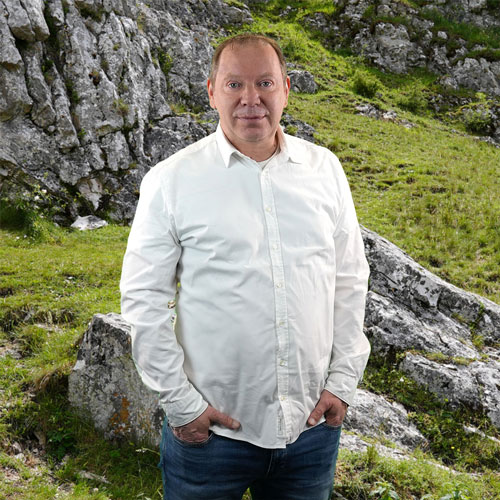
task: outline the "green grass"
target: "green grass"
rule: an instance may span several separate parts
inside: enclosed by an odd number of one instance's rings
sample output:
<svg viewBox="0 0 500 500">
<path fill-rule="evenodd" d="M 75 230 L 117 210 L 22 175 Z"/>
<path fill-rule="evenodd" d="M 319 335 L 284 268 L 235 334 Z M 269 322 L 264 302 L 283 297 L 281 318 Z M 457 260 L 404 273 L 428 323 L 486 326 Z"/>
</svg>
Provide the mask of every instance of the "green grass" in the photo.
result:
<svg viewBox="0 0 500 500">
<path fill-rule="evenodd" d="M 279 40 L 287 57 L 312 72 L 320 86 L 320 91 L 314 95 L 298 94 L 291 96 L 288 112 L 315 127 L 317 142 L 328 147 L 338 155 L 348 176 L 356 203 L 360 222 L 400 246 L 420 263 L 453 284 L 485 296 L 500 304 L 500 200 L 500 150 L 478 140 L 466 130 L 467 123 L 461 121 L 459 109 L 437 117 L 427 106 L 427 99 L 437 91 L 434 76 L 422 70 L 405 76 L 389 75 L 362 65 L 359 58 L 342 56 L 329 51 L 299 23 L 269 20 L 258 17 L 249 29 L 267 34 Z M 392 109 L 415 126 L 411 130 L 399 124 L 356 115 L 355 106 L 366 101 L 386 110 Z M 377 94 L 370 99 L 356 93 L 351 79 L 361 71 L 377 81 Z M 478 103 L 484 102 L 484 97 L 477 96 Z M 407 109 L 414 108 L 416 115 Z"/>
<path fill-rule="evenodd" d="M 376 484 L 385 483 L 390 485 L 390 490 L 397 492 L 400 499 L 420 499 L 425 497 L 429 500 L 437 500 L 442 498 L 456 490 L 460 491 L 472 500 L 497 500 L 500 489 L 500 479 L 496 473 L 488 473 L 482 476 L 475 477 L 465 474 L 452 474 L 448 471 L 430 463 L 422 453 L 415 453 L 412 460 L 399 461 L 394 459 L 381 457 L 374 448 L 368 448 L 366 453 L 358 453 L 340 449 L 336 479 L 336 490 L 349 499 L 364 500 L 382 498 L 371 494 L 376 488 Z"/>
<path fill-rule="evenodd" d="M 253 26 L 242 28 L 269 34 L 280 40 L 288 60 L 313 72 L 320 88 L 316 95 L 292 94 L 287 112 L 316 127 L 316 141 L 338 154 L 350 180 L 360 222 L 402 247 L 419 262 L 454 284 L 500 303 L 500 232 L 499 179 L 500 151 L 468 133 L 460 110 L 446 105 L 438 116 L 426 104 L 440 89 L 433 74 L 421 70 L 408 75 L 390 75 L 364 65 L 359 57 L 326 49 L 319 34 L 307 30 L 304 18 L 315 10 L 334 17 L 335 8 L 330 0 L 307 2 L 274 0 L 260 6 Z M 66 405 L 67 377 L 75 361 L 80 339 L 94 313 L 119 312 L 119 276 L 129 228 L 110 226 L 88 233 L 57 228 L 47 221 L 42 191 L 11 206 L 0 205 L 0 436 L 0 484 L 0 498 L 48 500 L 53 498 L 112 499 L 161 498 L 161 479 L 157 467 L 158 453 L 126 443 L 107 442 Z M 379 456 L 371 447 L 365 454 L 341 450 L 337 478 L 338 489 L 347 499 L 381 498 L 374 493 L 377 483 L 397 492 L 402 499 L 429 498 L 437 500 L 457 490 L 473 498 L 496 499 L 500 498 L 499 447 L 480 437 L 465 435 L 462 424 L 471 424 L 498 436 L 484 418 L 465 409 L 451 412 L 388 364 L 375 358 L 369 363 L 364 386 L 405 405 L 412 419 L 429 440 L 429 449 L 401 462 Z M 383 110 L 395 109 L 399 119 L 413 123 L 414 128 L 358 115 L 355 106 L 367 102 Z M 357 73 L 367 81 L 376 80 L 376 90 L 364 96 L 354 85 Z M 478 106 L 493 103 L 469 91 L 456 93 L 474 98 Z M 109 483 L 82 478 L 81 470 L 105 478 Z M 15 442 L 27 447 L 24 459 L 15 457 Z M 292 8 L 285 21 L 279 12 L 289 4 Z M 438 467 L 436 463 L 457 468 L 459 475 Z M 33 451 L 37 448 L 45 450 L 42 456 Z"/>
</svg>

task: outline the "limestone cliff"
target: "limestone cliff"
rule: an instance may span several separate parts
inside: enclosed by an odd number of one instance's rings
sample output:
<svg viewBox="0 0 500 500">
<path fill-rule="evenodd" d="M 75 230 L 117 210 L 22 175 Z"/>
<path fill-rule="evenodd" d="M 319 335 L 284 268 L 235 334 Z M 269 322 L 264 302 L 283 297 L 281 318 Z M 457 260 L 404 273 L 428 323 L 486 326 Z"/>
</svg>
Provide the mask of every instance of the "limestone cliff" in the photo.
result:
<svg viewBox="0 0 500 500">
<path fill-rule="evenodd" d="M 248 10 L 228 6 L 221 0 L 206 2 L 199 0 L 156 0 L 147 4 L 124 0 L 1 0 L 0 5 L 0 29 L 2 40 L 0 51 L 0 184 L 3 194 L 38 185 L 48 191 L 68 215 L 75 216 L 79 212 L 106 212 L 111 219 L 118 221 L 130 220 L 134 212 L 140 180 L 152 164 L 206 134 L 209 129 L 184 116 L 176 116 L 171 105 L 208 109 L 205 87 L 214 36 L 224 35 L 223 25 L 233 25 L 251 20 Z"/>
<path fill-rule="evenodd" d="M 253 21 L 249 9 L 241 2 L 237 8 L 221 0 L 152 0 L 147 3 L 128 0 L 0 0 L 0 196 L 14 198 L 24 190 L 43 189 L 61 219 L 96 213 L 116 221 L 130 221 L 134 213 L 140 181 L 147 170 L 158 161 L 213 130 L 216 117 L 210 111 L 205 93 L 205 82 L 214 39 L 225 34 L 225 26 L 234 26 Z M 440 15 L 498 30 L 500 17 L 491 0 L 468 0 L 413 2 L 393 0 L 336 0 L 336 13 L 332 18 L 319 13 L 305 20 L 309 27 L 323 32 L 334 48 L 349 47 L 383 70 L 401 73 L 421 66 L 441 74 L 444 83 L 456 88 L 465 86 L 500 96 L 500 63 L 483 47 L 471 46 L 458 37 L 440 30 L 428 11 L 434 7 Z M 500 124 L 495 114 L 490 131 L 500 141 Z M 199 112 L 197 122 L 182 110 Z M 301 91 L 301 74 L 293 88 Z M 248 0 L 249 7 L 265 1 Z"/>
</svg>

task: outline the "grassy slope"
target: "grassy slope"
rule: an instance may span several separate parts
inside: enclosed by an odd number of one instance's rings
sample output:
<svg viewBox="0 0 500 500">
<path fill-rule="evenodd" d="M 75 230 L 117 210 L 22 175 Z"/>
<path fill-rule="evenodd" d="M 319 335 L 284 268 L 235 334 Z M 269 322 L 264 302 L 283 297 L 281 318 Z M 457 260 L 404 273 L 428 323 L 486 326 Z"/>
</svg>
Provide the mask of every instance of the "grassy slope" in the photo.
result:
<svg viewBox="0 0 500 500">
<path fill-rule="evenodd" d="M 321 87 L 317 95 L 292 95 L 288 112 L 316 127 L 318 141 L 335 151 L 341 159 L 351 183 L 361 222 L 401 246 L 421 263 L 456 284 L 500 302 L 498 271 L 500 262 L 499 208 L 498 204 L 500 151 L 463 133 L 464 126 L 448 114 L 435 119 L 424 106 L 415 115 L 397 107 L 417 87 L 429 94 L 435 90 L 432 75 L 421 73 L 405 77 L 385 75 L 367 68 L 379 81 L 378 94 L 370 100 L 352 92 L 353 73 L 363 65 L 357 58 L 330 53 L 302 27 L 304 23 L 293 14 L 286 24 L 268 12 L 251 28 L 280 37 L 288 59 L 311 70 Z M 60 485 L 60 498 L 160 498 L 161 484 L 156 467 L 157 453 L 105 442 L 68 408 L 65 400 L 66 378 L 75 360 L 78 340 L 94 312 L 119 311 L 118 279 L 128 228 L 109 227 L 88 233 L 70 232 L 46 226 L 41 239 L 29 239 L 20 230 L 0 230 L 0 442 L 5 452 L 0 451 L 0 497 L 52 499 Z M 390 366 L 377 366 L 368 372 L 365 384 L 374 391 L 393 386 L 395 398 L 403 394 L 419 425 L 427 427 L 433 456 L 460 469 L 482 471 L 478 478 L 446 472 L 426 463 L 431 455 L 417 456 L 415 461 L 399 463 L 378 457 L 372 450 L 367 454 L 341 453 L 338 471 L 339 490 L 350 499 L 366 498 L 376 481 L 389 481 L 403 498 L 419 498 L 429 492 L 436 499 L 457 487 L 474 493 L 471 498 L 499 498 L 499 447 L 476 438 L 467 438 L 460 430 L 461 422 L 472 421 L 490 431 L 482 420 L 462 412 L 454 415 L 441 408 L 429 406 L 415 388 Z M 370 102 L 384 109 L 395 109 L 399 116 L 417 125 L 409 130 L 399 124 L 358 116 L 353 108 L 359 102 Z M 308 2 L 308 7 L 332 14 L 331 1 Z M 80 478 L 81 469 L 106 477 L 110 484 Z M 13 457 L 14 442 L 29 444 L 24 459 Z M 47 448 L 42 461 L 33 448 Z M 10 348 L 21 354 L 21 360 L 5 351 Z"/>
</svg>

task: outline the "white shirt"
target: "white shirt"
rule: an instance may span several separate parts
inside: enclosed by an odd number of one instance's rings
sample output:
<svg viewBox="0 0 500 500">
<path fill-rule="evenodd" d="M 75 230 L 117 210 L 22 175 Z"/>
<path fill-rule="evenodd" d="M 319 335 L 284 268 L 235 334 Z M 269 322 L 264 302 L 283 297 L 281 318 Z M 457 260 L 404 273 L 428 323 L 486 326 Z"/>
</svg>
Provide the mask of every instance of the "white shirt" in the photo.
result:
<svg viewBox="0 0 500 500">
<path fill-rule="evenodd" d="M 307 427 L 306 422 L 324 388 L 350 404 L 371 350 L 363 331 L 364 308 L 369 270 L 347 180 L 336 156 L 328 150 L 279 131 L 280 151 L 262 169 L 258 163 L 240 153 L 227 141 L 219 125 L 218 131 L 160 162 L 144 178 L 124 260 L 121 284 L 123 317 L 132 325 L 132 354 L 144 384 L 157 393 L 173 428 L 193 421 L 209 404 L 239 421 L 242 427 L 234 431 L 215 424 L 211 428 L 214 433 L 268 448 L 282 448 L 295 441 Z"/>
</svg>

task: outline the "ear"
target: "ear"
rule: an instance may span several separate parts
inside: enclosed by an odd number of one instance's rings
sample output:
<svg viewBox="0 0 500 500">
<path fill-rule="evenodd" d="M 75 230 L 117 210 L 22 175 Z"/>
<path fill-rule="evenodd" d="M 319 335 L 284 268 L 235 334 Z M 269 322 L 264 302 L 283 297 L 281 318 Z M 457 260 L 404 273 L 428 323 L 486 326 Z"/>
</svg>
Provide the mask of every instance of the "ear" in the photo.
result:
<svg viewBox="0 0 500 500">
<path fill-rule="evenodd" d="M 285 85 L 285 100 L 284 107 L 286 107 L 288 103 L 288 99 L 291 85 L 290 80 L 290 79 L 287 75 Z"/>
<path fill-rule="evenodd" d="M 208 80 L 207 78 L 207 89 L 209 100 L 209 101 L 211 108 L 216 109 L 215 99 L 214 92 L 214 86 L 209 78 Z"/>
</svg>

